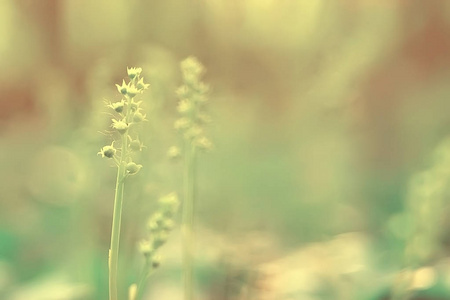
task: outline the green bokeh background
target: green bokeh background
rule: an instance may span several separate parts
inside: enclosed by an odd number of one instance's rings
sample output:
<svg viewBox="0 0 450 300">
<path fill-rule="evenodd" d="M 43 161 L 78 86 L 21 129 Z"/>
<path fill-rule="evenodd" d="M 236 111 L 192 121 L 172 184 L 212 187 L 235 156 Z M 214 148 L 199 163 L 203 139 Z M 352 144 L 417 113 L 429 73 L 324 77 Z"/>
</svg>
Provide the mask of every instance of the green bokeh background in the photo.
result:
<svg viewBox="0 0 450 300">
<path fill-rule="evenodd" d="M 394 274 L 401 269 L 405 243 L 399 232 L 411 226 L 397 217 L 405 211 L 409 178 L 429 167 L 433 150 L 450 133 L 450 1 L 326 0 L 192 0 L 188 1 L 100 0 L 4 0 L 0 2 L 0 248 L 0 300 L 107 299 L 107 262 L 114 192 L 115 168 L 95 154 L 113 138 L 105 133 L 111 121 L 103 102 L 121 100 L 114 86 L 126 76 L 126 67 L 140 66 L 151 89 L 141 98 L 149 120 L 142 129 L 141 138 L 147 147 L 138 160 L 144 167 L 126 188 L 121 250 L 121 276 L 123 299 L 128 285 L 134 282 L 142 262 L 135 244 L 143 236 L 147 217 L 155 210 L 158 197 L 172 191 L 182 192 L 182 161 L 169 161 L 166 149 L 180 142 L 172 124 L 176 117 L 176 88 L 182 83 L 178 63 L 187 56 L 196 56 L 207 68 L 204 79 L 211 87 L 209 110 L 213 120 L 207 131 L 215 146 L 212 152 L 199 155 L 197 174 L 197 253 L 196 270 L 198 299 L 339 299 L 383 299 L 392 284 Z M 177 228 L 162 252 L 164 259 L 161 269 L 150 279 L 146 299 L 182 299 L 180 233 Z M 434 284 L 422 291 L 425 297 L 450 297 L 450 265 L 448 258 L 449 206 L 444 205 L 435 220 L 442 230 L 439 251 L 428 263 L 436 273 Z"/>
</svg>

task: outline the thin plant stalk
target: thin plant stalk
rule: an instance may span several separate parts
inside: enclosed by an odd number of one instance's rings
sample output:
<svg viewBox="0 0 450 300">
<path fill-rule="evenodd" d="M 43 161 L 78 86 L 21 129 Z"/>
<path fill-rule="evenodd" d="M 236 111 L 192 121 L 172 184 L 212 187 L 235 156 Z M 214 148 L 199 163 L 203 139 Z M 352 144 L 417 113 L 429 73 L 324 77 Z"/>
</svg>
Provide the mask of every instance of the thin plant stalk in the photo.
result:
<svg viewBox="0 0 450 300">
<path fill-rule="evenodd" d="M 174 127 L 182 133 L 185 142 L 184 151 L 184 192 L 182 220 L 183 246 L 184 300 L 194 300 L 194 257 L 195 233 L 194 229 L 195 213 L 195 186 L 196 182 L 195 173 L 195 164 L 197 149 L 206 150 L 211 148 L 211 143 L 204 135 L 203 125 L 210 119 L 208 115 L 203 112 L 202 108 L 207 102 L 206 94 L 209 88 L 200 80 L 205 69 L 195 57 L 189 57 L 181 62 L 181 68 L 183 76 L 183 84 L 177 91 L 179 101 L 177 109 L 181 117 L 175 121 Z"/>
<path fill-rule="evenodd" d="M 138 300 L 142 299 L 143 294 L 144 290 L 147 280 L 151 275 L 154 271 L 155 270 L 151 268 L 150 263 L 151 262 L 147 262 L 145 268 L 144 266 L 144 270 L 142 271 L 137 284 L 137 293 L 136 300 Z"/>
<path fill-rule="evenodd" d="M 129 133 L 130 124 L 131 126 L 146 120 L 139 106 L 142 101 L 134 102 L 133 98 L 148 88 L 149 84 L 144 83 L 143 79 L 140 75 L 142 68 L 127 68 L 128 77 L 131 79 L 127 85 L 123 79 L 122 85 L 116 84 L 117 89 L 126 100 L 123 99 L 117 102 L 106 104 L 107 107 L 113 110 L 118 119 L 112 119 L 112 126 L 121 137 L 120 159 L 116 157 L 117 150 L 114 146 L 114 141 L 109 145 L 102 148 L 97 154 L 101 154 L 102 158 L 112 159 L 118 167 L 117 172 L 111 234 L 111 243 L 108 256 L 109 278 L 109 300 L 118 300 L 118 267 L 120 236 L 124 190 L 125 180 L 128 176 L 136 174 L 143 166 L 134 163 L 127 147 L 130 140 L 130 150 L 136 151 L 140 151 L 143 146 L 138 139 L 132 139 Z"/>
<path fill-rule="evenodd" d="M 189 141 L 186 142 L 185 156 L 184 179 L 184 204 L 182 217 L 183 239 L 183 266 L 184 288 L 184 300 L 193 300 L 194 295 L 193 291 L 194 281 L 193 271 L 194 251 L 195 240 L 194 231 L 194 219 L 195 185 L 195 146 Z"/>
<path fill-rule="evenodd" d="M 123 134 L 121 137 L 121 144 L 122 146 L 120 160 L 118 163 L 118 169 L 116 181 L 116 185 L 114 203 L 111 237 L 111 243 L 109 253 L 109 300 L 118 300 L 118 286 L 117 282 L 118 274 L 118 263 L 119 253 L 120 237 L 122 213 L 123 200 L 125 180 L 127 174 L 126 171 L 126 158 L 128 154 L 128 145 L 127 134 Z M 126 120 L 128 121 L 130 113 L 129 103 L 131 98 L 127 97 Z"/>
<path fill-rule="evenodd" d="M 122 212 L 124 188 L 125 174 L 125 166 L 124 162 L 127 149 L 127 136 L 123 134 L 122 139 L 122 151 L 118 168 L 115 193 L 113 217 L 112 225 L 111 240 L 111 244 L 109 252 L 109 300 L 117 300 L 117 288 L 118 266 L 119 247 L 120 241 L 120 235 Z"/>
<path fill-rule="evenodd" d="M 161 258 L 156 251 L 166 243 L 168 234 L 173 228 L 175 215 L 178 209 L 179 203 L 177 195 L 175 193 L 171 193 L 162 197 L 158 200 L 160 207 L 150 218 L 147 225 L 149 232 L 149 236 L 141 240 L 139 246 L 140 251 L 144 256 L 145 260 L 145 264 L 137 283 L 132 285 L 129 290 L 130 294 L 129 300 L 138 300 L 142 299 L 148 279 L 159 267 L 161 263 Z"/>
</svg>

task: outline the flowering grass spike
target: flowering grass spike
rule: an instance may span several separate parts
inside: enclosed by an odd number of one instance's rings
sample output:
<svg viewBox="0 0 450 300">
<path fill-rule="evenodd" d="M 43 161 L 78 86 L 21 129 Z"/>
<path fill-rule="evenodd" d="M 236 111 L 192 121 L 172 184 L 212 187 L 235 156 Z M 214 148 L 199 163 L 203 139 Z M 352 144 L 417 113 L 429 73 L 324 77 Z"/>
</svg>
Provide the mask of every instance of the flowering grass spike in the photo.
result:
<svg viewBox="0 0 450 300">
<path fill-rule="evenodd" d="M 111 127 L 117 132 L 118 141 L 114 141 L 109 145 L 102 147 L 98 154 L 105 158 L 113 159 L 118 168 L 117 174 L 112 225 L 111 242 L 109 253 L 109 300 L 118 300 L 118 284 L 117 280 L 118 268 L 118 258 L 122 210 L 125 180 L 131 175 L 137 174 L 143 166 L 133 161 L 132 153 L 143 150 L 144 146 L 138 138 L 132 138 L 130 132 L 134 134 L 135 126 L 146 119 L 141 106 L 142 101 L 135 101 L 135 97 L 141 95 L 145 89 L 148 89 L 149 84 L 144 83 L 144 79 L 141 76 L 142 68 L 127 68 L 127 72 L 129 79 L 128 84 L 124 79 L 121 85 L 116 84 L 118 91 L 124 98 L 117 102 L 106 104 L 107 108 L 111 109 L 115 117 L 112 121 Z M 115 142 L 118 144 L 118 149 L 114 145 Z"/>
<path fill-rule="evenodd" d="M 184 194 L 182 219 L 183 241 L 183 261 L 184 283 L 184 300 L 190 300 L 194 299 L 194 293 L 193 289 L 194 283 L 194 241 L 195 237 L 194 230 L 195 180 L 195 163 L 197 150 L 208 150 L 212 148 L 212 144 L 205 134 L 204 126 L 210 118 L 205 111 L 205 107 L 208 101 L 207 95 L 209 87 L 200 80 L 206 70 L 202 65 L 195 57 L 189 57 L 181 62 L 181 68 L 183 83 L 177 90 L 177 95 L 179 99 L 177 110 L 179 114 L 179 118 L 174 122 L 174 128 L 181 133 L 184 141 Z M 176 158 L 179 154 L 178 148 L 171 147 L 168 153 L 169 157 Z"/>
<path fill-rule="evenodd" d="M 165 244 L 168 238 L 170 232 L 174 227 L 174 218 L 179 206 L 179 201 L 177 196 L 174 192 L 159 198 L 159 209 L 149 219 L 147 225 L 147 237 L 143 238 L 139 243 L 139 251 L 144 256 L 145 264 L 141 276 L 137 285 L 137 292 L 136 299 L 141 299 L 146 280 L 161 264 L 161 257 L 158 253 L 159 248 Z"/>
</svg>

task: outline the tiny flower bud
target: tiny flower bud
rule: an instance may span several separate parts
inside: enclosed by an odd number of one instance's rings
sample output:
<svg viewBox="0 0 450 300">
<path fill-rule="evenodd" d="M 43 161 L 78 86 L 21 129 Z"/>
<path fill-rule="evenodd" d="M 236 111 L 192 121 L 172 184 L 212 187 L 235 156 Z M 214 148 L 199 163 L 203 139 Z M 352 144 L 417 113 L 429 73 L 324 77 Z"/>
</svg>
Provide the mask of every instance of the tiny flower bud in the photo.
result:
<svg viewBox="0 0 450 300">
<path fill-rule="evenodd" d="M 192 88 L 196 90 L 199 83 L 199 78 L 195 74 L 188 72 L 184 72 L 183 76 L 184 82 Z"/>
<path fill-rule="evenodd" d="M 105 146 L 96 154 L 100 154 L 103 156 L 101 157 L 113 158 L 116 152 L 116 150 L 113 146 L 113 144 L 109 145 L 111 146 Z"/>
<path fill-rule="evenodd" d="M 171 219 L 164 219 L 161 226 L 162 229 L 168 231 L 172 230 L 175 226 L 175 224 L 173 220 Z"/>
<path fill-rule="evenodd" d="M 120 134 L 125 134 L 127 131 L 129 126 L 126 122 L 122 121 L 118 121 L 113 119 L 112 121 L 113 121 L 112 127 L 117 130 Z"/>
<path fill-rule="evenodd" d="M 121 86 L 120 87 L 117 83 L 116 86 L 118 90 L 121 94 L 126 95 L 127 93 L 128 85 L 126 84 L 124 80 L 123 81 L 123 82 Z"/>
<path fill-rule="evenodd" d="M 191 121 L 187 118 L 186 118 L 182 117 L 184 118 L 179 118 L 179 119 L 175 121 L 174 126 L 175 129 L 178 130 L 183 130 L 189 128 L 190 124 L 191 126 Z"/>
<path fill-rule="evenodd" d="M 139 90 L 148 89 L 148 88 L 150 84 L 145 84 L 142 77 L 141 79 L 140 77 L 140 79 L 137 83 L 136 85 Z"/>
<path fill-rule="evenodd" d="M 108 107 L 112 108 L 115 111 L 119 113 L 121 113 L 123 111 L 124 105 L 124 100 L 121 100 L 121 101 L 109 104 Z"/>
<path fill-rule="evenodd" d="M 175 146 L 171 146 L 168 150 L 167 155 L 169 158 L 174 159 L 179 158 L 181 154 L 181 150 L 177 147 Z"/>
<path fill-rule="evenodd" d="M 192 111 L 193 107 L 193 106 L 192 102 L 188 99 L 182 99 L 184 100 L 180 100 L 178 104 L 177 109 L 180 114 L 186 114 Z"/>
<path fill-rule="evenodd" d="M 129 146 L 132 151 L 141 151 L 144 146 L 140 141 L 139 139 L 133 140 L 132 141 L 130 137 L 130 142 Z"/>
<path fill-rule="evenodd" d="M 152 215 L 147 224 L 147 226 L 148 230 L 152 232 L 157 231 L 159 230 L 165 218 L 161 212 L 157 212 Z"/>
<path fill-rule="evenodd" d="M 158 249 L 160 247 L 165 244 L 168 238 L 168 234 L 166 232 L 162 231 L 158 232 L 153 236 L 153 245 L 154 249 Z"/>
<path fill-rule="evenodd" d="M 192 139 L 199 137 L 202 133 L 202 128 L 196 125 L 192 126 L 185 132 L 184 137 L 189 140 Z"/>
<path fill-rule="evenodd" d="M 140 107 L 140 103 L 141 105 L 142 101 L 135 102 L 134 100 L 131 100 L 130 107 L 131 111 L 134 112 L 138 110 Z"/>
<path fill-rule="evenodd" d="M 144 113 L 144 116 L 141 112 L 137 111 L 133 116 L 133 122 L 138 123 L 144 120 L 145 120 L 146 115 Z"/>
<path fill-rule="evenodd" d="M 161 257 L 159 255 L 155 255 L 152 259 L 151 264 L 152 262 L 152 267 L 156 269 L 157 268 L 160 266 L 161 262 Z"/>
<path fill-rule="evenodd" d="M 130 79 L 134 79 L 135 77 L 140 76 L 141 71 L 142 73 L 142 68 L 134 68 L 136 67 L 128 68 L 127 66 L 127 73 Z"/>
<path fill-rule="evenodd" d="M 159 227 L 158 223 L 154 220 L 150 220 L 147 225 L 148 230 L 151 232 L 153 232 L 158 231 Z"/>
<path fill-rule="evenodd" d="M 177 89 L 176 92 L 177 96 L 182 99 L 185 98 L 189 98 L 190 93 L 189 88 L 185 85 L 183 85 Z"/>
<path fill-rule="evenodd" d="M 128 174 L 133 175 L 137 173 L 142 167 L 142 165 L 137 165 L 136 163 L 132 162 L 131 162 L 126 165 L 126 170 Z"/>
<path fill-rule="evenodd" d="M 151 255 L 154 250 L 152 247 L 151 243 L 147 240 L 144 239 L 140 241 L 138 247 L 139 252 L 140 252 L 146 257 Z"/>
<path fill-rule="evenodd" d="M 181 68 L 184 73 L 191 74 L 195 76 L 199 76 L 200 75 L 204 72 L 204 68 L 202 64 L 197 60 L 197 58 L 191 56 L 187 58 L 181 62 Z"/>
<path fill-rule="evenodd" d="M 195 140 L 195 145 L 200 149 L 206 150 L 210 150 L 212 147 L 212 142 L 207 138 L 203 136 L 201 136 Z"/>
<path fill-rule="evenodd" d="M 176 213 L 180 204 L 178 197 L 176 193 L 171 193 L 169 194 L 164 196 L 159 199 L 159 202 L 165 214 L 168 215 L 166 214 L 172 215 Z"/>
<path fill-rule="evenodd" d="M 131 98 L 135 97 L 139 92 L 133 84 L 129 87 L 128 88 L 126 94 Z"/>
</svg>

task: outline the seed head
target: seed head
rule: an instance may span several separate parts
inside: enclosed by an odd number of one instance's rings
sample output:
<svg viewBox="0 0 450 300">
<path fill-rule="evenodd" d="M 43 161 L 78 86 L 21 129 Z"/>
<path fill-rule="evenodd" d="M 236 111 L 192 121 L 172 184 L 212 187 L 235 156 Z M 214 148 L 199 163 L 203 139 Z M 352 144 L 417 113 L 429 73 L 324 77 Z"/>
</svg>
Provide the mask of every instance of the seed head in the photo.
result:
<svg viewBox="0 0 450 300">
<path fill-rule="evenodd" d="M 169 194 L 164 196 L 159 199 L 159 202 L 163 210 L 166 215 L 174 215 L 177 211 L 180 204 L 178 197 L 176 193 L 171 193 Z"/>
<path fill-rule="evenodd" d="M 191 74 L 196 77 L 200 76 L 204 71 L 205 70 L 203 66 L 196 58 L 191 56 L 187 58 L 181 62 L 181 68 L 185 76 L 189 74 Z"/>
<path fill-rule="evenodd" d="M 200 126 L 196 125 L 192 125 L 194 126 L 189 127 L 184 134 L 184 137 L 189 140 L 196 138 L 201 136 L 203 132 L 203 130 Z"/>
<path fill-rule="evenodd" d="M 129 126 L 126 122 L 121 120 L 122 121 L 118 121 L 114 119 L 112 120 L 113 122 L 112 127 L 117 130 L 120 134 L 125 134 L 127 131 L 129 127 Z"/>
<path fill-rule="evenodd" d="M 156 250 L 157 249 L 166 243 L 168 236 L 167 232 L 163 231 L 158 231 L 160 232 L 155 233 L 153 237 L 153 246 Z"/>
<path fill-rule="evenodd" d="M 135 97 L 136 95 L 140 93 L 140 92 L 132 83 L 131 86 L 128 87 L 127 90 L 126 94 L 131 98 Z"/>
<path fill-rule="evenodd" d="M 175 226 L 175 224 L 173 220 L 171 219 L 165 219 L 162 221 L 161 228 L 164 230 L 168 231 L 172 230 Z"/>
<path fill-rule="evenodd" d="M 194 107 L 192 103 L 189 99 L 181 99 L 178 104 L 177 109 L 180 114 L 186 114 L 190 112 L 191 112 Z"/>
<path fill-rule="evenodd" d="M 149 231 L 154 232 L 159 230 L 162 223 L 165 218 L 163 214 L 161 212 L 157 212 L 152 215 L 147 224 L 147 227 Z"/>
<path fill-rule="evenodd" d="M 180 118 L 174 122 L 174 126 L 183 136 L 185 140 L 191 143 L 196 147 L 203 149 L 210 149 L 212 146 L 211 142 L 205 137 L 203 132 L 204 130 L 203 125 L 211 122 L 211 118 L 203 111 L 203 108 L 208 102 L 207 94 L 210 88 L 200 80 L 205 70 L 202 64 L 194 57 L 189 57 L 181 62 L 181 69 L 183 77 L 183 85 L 180 86 L 176 92 L 179 99 L 180 99 L 177 108 Z"/>
<path fill-rule="evenodd" d="M 185 85 L 183 85 L 179 87 L 176 91 L 177 96 L 180 98 L 188 98 L 190 94 L 189 88 Z"/>
<path fill-rule="evenodd" d="M 140 103 L 141 105 L 142 101 L 135 102 L 134 99 L 132 99 L 130 104 L 130 108 L 132 112 L 133 112 L 137 111 L 140 107 Z"/>
<path fill-rule="evenodd" d="M 136 85 L 139 90 L 141 90 L 148 89 L 149 85 L 150 84 L 145 84 L 142 77 L 141 79 L 140 77 L 140 79 L 137 83 Z"/>
<path fill-rule="evenodd" d="M 172 159 L 176 159 L 176 158 L 180 157 L 181 153 L 181 151 L 178 147 L 174 146 L 172 146 L 168 149 L 167 156 Z"/>
<path fill-rule="evenodd" d="M 138 152 L 138 151 L 142 151 L 143 146 L 144 147 L 143 143 L 138 139 L 132 140 L 131 139 L 130 137 L 130 143 L 129 145 L 131 150 Z"/>
<path fill-rule="evenodd" d="M 210 150 L 212 147 L 213 146 L 211 141 L 207 138 L 204 136 L 200 136 L 202 137 L 198 137 L 195 141 L 196 146 L 200 149 L 206 150 Z"/>
<path fill-rule="evenodd" d="M 116 152 L 116 150 L 113 145 L 113 144 L 106 146 L 105 146 L 96 154 L 101 154 L 103 159 L 104 156 L 105 157 L 109 158 L 113 158 Z"/>
<path fill-rule="evenodd" d="M 144 239 L 140 241 L 138 247 L 140 252 L 146 257 L 151 255 L 154 251 L 150 242 L 150 241 Z"/>
<path fill-rule="evenodd" d="M 136 67 L 128 68 L 127 66 L 127 73 L 130 79 L 134 79 L 136 77 L 140 76 L 141 72 L 142 72 L 142 68 L 134 68 Z"/>
<path fill-rule="evenodd" d="M 183 130 L 189 128 L 191 124 L 191 121 L 187 118 L 184 117 L 177 119 L 174 124 L 174 128 L 177 130 Z"/>
<path fill-rule="evenodd" d="M 146 114 L 142 114 L 140 111 L 136 111 L 134 115 L 133 116 L 133 122 L 138 123 L 145 120 Z"/>
<path fill-rule="evenodd" d="M 111 103 L 107 106 L 113 109 L 115 111 L 119 113 L 123 112 L 124 106 L 124 100 L 121 100 L 121 101 L 113 103 Z"/>
<path fill-rule="evenodd" d="M 123 79 L 123 82 L 121 86 L 117 84 L 116 85 L 116 86 L 118 90 L 121 94 L 126 95 L 127 93 L 128 86 Z"/>
<path fill-rule="evenodd" d="M 129 162 L 126 166 L 126 170 L 129 175 L 133 175 L 137 173 L 142 167 L 142 165 L 139 165 L 133 162 Z"/>
<path fill-rule="evenodd" d="M 151 219 L 148 223 L 147 226 L 149 231 L 151 232 L 155 232 L 159 230 L 159 226 L 157 222 L 155 220 Z"/>
<path fill-rule="evenodd" d="M 157 268 L 160 266 L 161 262 L 161 257 L 159 255 L 155 255 L 152 259 L 152 267 L 156 269 Z"/>
</svg>

